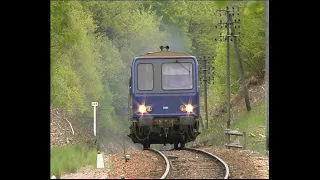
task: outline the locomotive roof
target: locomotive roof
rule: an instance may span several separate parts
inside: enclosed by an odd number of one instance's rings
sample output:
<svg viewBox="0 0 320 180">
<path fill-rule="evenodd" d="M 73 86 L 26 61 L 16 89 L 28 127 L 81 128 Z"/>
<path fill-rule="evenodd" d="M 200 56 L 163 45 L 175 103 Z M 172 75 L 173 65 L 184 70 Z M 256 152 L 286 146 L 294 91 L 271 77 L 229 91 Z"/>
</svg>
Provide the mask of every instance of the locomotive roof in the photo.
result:
<svg viewBox="0 0 320 180">
<path fill-rule="evenodd" d="M 160 51 L 158 52 L 150 53 L 143 55 L 137 57 L 142 58 L 173 58 L 177 57 L 182 58 L 182 57 L 187 58 L 193 57 L 193 56 L 186 54 L 179 53 L 175 52 L 167 51 Z"/>
</svg>

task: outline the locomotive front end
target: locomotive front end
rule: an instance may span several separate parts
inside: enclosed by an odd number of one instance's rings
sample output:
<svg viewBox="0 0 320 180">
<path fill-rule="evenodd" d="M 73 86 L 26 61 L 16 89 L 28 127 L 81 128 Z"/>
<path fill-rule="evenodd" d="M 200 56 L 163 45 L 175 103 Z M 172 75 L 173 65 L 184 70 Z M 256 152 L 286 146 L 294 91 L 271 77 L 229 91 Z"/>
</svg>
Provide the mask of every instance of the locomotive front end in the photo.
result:
<svg viewBox="0 0 320 180">
<path fill-rule="evenodd" d="M 135 58 L 132 65 L 130 100 L 130 110 L 131 124 L 129 136 L 134 143 L 141 143 L 145 149 L 149 148 L 151 144 L 173 144 L 176 150 L 180 142 L 180 148 L 184 147 L 186 143 L 195 140 L 199 133 L 200 107 L 198 76 L 198 63 L 195 57 L 169 52 L 158 52 Z"/>
</svg>

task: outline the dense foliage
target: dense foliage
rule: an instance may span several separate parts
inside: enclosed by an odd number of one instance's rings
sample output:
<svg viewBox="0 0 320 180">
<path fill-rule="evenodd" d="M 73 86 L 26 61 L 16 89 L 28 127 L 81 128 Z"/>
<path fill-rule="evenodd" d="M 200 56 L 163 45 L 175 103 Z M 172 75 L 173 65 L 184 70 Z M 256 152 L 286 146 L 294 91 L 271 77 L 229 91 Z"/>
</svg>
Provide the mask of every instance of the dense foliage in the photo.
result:
<svg viewBox="0 0 320 180">
<path fill-rule="evenodd" d="M 210 89 L 209 95 L 211 104 L 209 109 L 216 107 L 225 100 L 226 74 L 226 46 L 224 41 L 214 41 L 220 32 L 225 33 L 225 29 L 215 29 L 214 27 L 221 19 L 225 21 L 225 16 L 220 16 L 215 13 L 218 8 L 223 8 L 227 5 L 239 5 L 241 10 L 239 17 L 241 21 L 241 34 L 240 49 L 244 64 L 246 76 L 263 74 L 264 64 L 265 34 L 263 1 L 248 1 L 227 3 L 227 1 L 107 1 L 51 1 L 51 101 L 52 105 L 68 111 L 80 117 L 89 117 L 84 120 L 90 120 L 92 116 L 91 102 L 95 101 L 99 102 L 98 110 L 99 132 L 105 134 L 122 130 L 128 128 L 127 113 L 128 81 L 131 63 L 134 56 L 146 53 L 150 51 L 158 51 L 159 45 L 169 45 L 171 51 L 186 53 L 198 56 L 205 55 L 216 55 L 214 64 L 216 71 L 215 83 Z M 238 71 L 235 56 L 233 52 L 233 43 L 230 43 L 231 50 L 232 82 L 238 80 Z M 234 85 L 231 92 L 235 93 L 239 87 Z"/>
</svg>

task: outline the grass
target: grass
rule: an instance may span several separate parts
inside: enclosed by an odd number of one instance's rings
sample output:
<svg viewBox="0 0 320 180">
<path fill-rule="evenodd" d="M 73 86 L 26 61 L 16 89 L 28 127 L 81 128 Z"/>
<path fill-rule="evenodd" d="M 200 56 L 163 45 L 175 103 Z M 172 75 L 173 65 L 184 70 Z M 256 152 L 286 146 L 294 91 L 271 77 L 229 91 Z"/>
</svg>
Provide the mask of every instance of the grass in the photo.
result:
<svg viewBox="0 0 320 180">
<path fill-rule="evenodd" d="M 232 129 L 236 129 L 237 128 L 242 132 L 246 131 L 247 143 L 247 149 L 249 149 L 264 153 L 266 152 L 266 108 L 265 99 L 262 99 L 250 112 L 246 112 L 242 114 L 237 118 L 236 122 L 232 125 Z"/>
<path fill-rule="evenodd" d="M 62 174 L 62 173 L 66 173 L 70 172 L 71 173 L 75 172 L 80 168 L 86 165 L 91 165 L 95 166 L 96 162 L 97 154 L 96 150 L 90 151 L 89 151 L 87 147 L 80 145 L 76 145 L 74 146 L 55 147 L 51 149 L 51 168 L 50 166 L 51 171 L 50 176 L 54 175 L 58 178 L 61 178 Z"/>
<path fill-rule="evenodd" d="M 231 125 L 231 129 L 233 130 L 237 129 L 241 132 L 246 132 L 247 141 L 246 144 L 246 149 L 248 149 L 262 153 L 266 153 L 266 137 L 265 139 L 266 133 L 265 131 L 266 127 L 266 114 L 265 99 L 263 98 L 253 106 L 251 111 L 249 113 L 245 110 L 241 112 L 234 114 L 235 121 Z M 225 142 L 225 136 L 224 132 L 226 128 L 227 116 L 226 114 L 220 117 L 209 123 L 210 127 L 207 131 L 203 131 L 196 140 L 196 143 L 207 145 L 213 145 L 223 147 Z"/>
</svg>

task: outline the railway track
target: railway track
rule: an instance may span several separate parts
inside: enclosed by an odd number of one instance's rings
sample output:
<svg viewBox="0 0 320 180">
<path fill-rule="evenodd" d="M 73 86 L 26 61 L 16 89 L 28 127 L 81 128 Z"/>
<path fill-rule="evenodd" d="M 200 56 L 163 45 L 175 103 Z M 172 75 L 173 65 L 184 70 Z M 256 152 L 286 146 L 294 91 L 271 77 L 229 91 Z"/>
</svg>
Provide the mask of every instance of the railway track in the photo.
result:
<svg viewBox="0 0 320 180">
<path fill-rule="evenodd" d="M 228 179 L 229 175 L 229 169 L 227 164 L 222 160 L 218 157 L 212 154 L 202 150 L 190 148 L 184 148 L 184 150 L 173 150 L 159 151 L 152 149 L 148 149 L 160 155 L 164 159 L 165 163 L 165 168 L 157 169 L 153 174 L 153 178 L 159 178 L 161 174 L 161 180 L 166 178 L 171 179 Z"/>
</svg>

